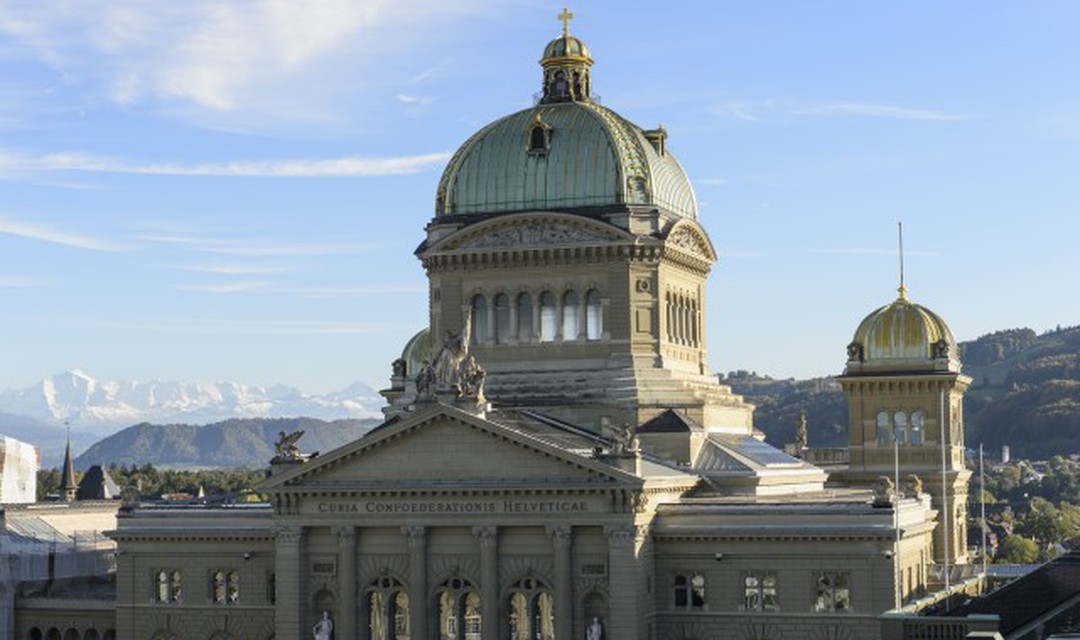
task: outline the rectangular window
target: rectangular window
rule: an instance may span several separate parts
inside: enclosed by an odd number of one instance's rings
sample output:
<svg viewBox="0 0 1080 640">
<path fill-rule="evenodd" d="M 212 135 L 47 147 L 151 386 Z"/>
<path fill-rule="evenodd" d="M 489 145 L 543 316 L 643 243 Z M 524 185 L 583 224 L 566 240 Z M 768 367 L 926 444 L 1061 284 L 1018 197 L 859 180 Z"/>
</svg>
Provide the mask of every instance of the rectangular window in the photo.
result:
<svg viewBox="0 0 1080 640">
<path fill-rule="evenodd" d="M 848 573 L 836 571 L 820 571 L 815 576 L 815 598 L 813 608 L 813 612 L 845 612 L 851 609 L 850 593 L 850 579 Z"/>
<path fill-rule="evenodd" d="M 157 603 L 176 603 L 181 602 L 183 596 L 181 571 L 174 569 L 156 569 L 153 574 L 153 601 Z"/>
<path fill-rule="evenodd" d="M 778 611 L 777 583 L 775 574 L 768 572 L 754 572 L 745 575 L 743 581 L 743 591 L 744 595 L 743 610 L 752 611 Z"/>
</svg>

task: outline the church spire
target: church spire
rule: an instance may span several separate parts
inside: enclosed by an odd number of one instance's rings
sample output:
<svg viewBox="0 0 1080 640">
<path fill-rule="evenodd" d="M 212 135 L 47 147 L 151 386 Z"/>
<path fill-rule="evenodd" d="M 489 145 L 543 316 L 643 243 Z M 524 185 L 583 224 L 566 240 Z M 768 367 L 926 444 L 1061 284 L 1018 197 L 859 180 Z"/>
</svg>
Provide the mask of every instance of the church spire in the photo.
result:
<svg viewBox="0 0 1080 640">
<path fill-rule="evenodd" d="M 570 35 L 569 21 L 575 16 L 565 8 L 556 16 L 563 24 L 563 34 L 549 42 L 544 51 L 540 63 L 544 70 L 541 103 L 549 103 L 590 100 L 591 92 L 590 68 L 593 62 L 585 45 L 580 39 Z"/>
<path fill-rule="evenodd" d="M 61 485 L 60 490 L 62 499 L 67 502 L 71 502 L 76 499 L 77 487 L 72 461 L 70 441 L 70 427 L 68 423 L 64 423 L 67 427 L 67 442 L 64 461 L 61 476 Z"/>
</svg>

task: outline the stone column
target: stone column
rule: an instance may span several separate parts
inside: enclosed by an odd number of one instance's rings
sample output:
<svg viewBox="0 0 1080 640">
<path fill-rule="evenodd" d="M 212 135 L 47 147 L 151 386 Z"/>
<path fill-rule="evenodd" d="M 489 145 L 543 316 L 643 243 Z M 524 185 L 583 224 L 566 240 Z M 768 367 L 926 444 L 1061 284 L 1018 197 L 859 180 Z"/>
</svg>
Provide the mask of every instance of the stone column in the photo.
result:
<svg viewBox="0 0 1080 640">
<path fill-rule="evenodd" d="M 573 638 L 574 597 L 572 583 L 572 559 L 571 555 L 572 539 L 572 527 L 565 525 L 552 525 L 545 528 L 552 540 L 554 579 L 553 591 L 555 626 L 555 638 Z"/>
<path fill-rule="evenodd" d="M 519 311 L 516 299 L 511 298 L 509 309 L 509 333 L 508 337 L 515 341 L 520 342 L 522 338 L 519 334 L 519 322 L 518 315 Z"/>
<path fill-rule="evenodd" d="M 611 638 L 621 640 L 637 640 L 639 636 L 637 591 L 639 584 L 639 579 L 635 549 L 636 529 L 633 525 L 605 526 L 608 542 L 609 558 L 608 584 L 609 588 L 608 620 L 604 621 L 604 638 Z"/>
<path fill-rule="evenodd" d="M 356 529 L 352 526 L 335 527 L 339 544 L 338 567 L 338 585 L 340 597 L 340 606 L 339 619 L 336 624 L 335 636 L 343 640 L 355 640 L 357 636 L 357 607 L 356 556 Z"/>
<path fill-rule="evenodd" d="M 302 603 L 306 600 L 303 585 L 304 579 L 302 545 L 304 529 L 300 526 L 282 526 L 277 529 L 275 539 L 275 596 L 276 608 L 275 615 L 276 637 L 302 638 L 310 635 L 305 627 Z"/>
<path fill-rule="evenodd" d="M 532 311 L 533 318 L 532 331 L 529 342 L 539 342 L 542 333 L 541 324 L 541 300 L 542 292 L 534 300 Z"/>
<path fill-rule="evenodd" d="M 428 638 L 428 605 L 426 577 L 427 569 L 426 528 L 422 526 L 407 526 L 402 528 L 402 532 L 406 537 L 409 550 L 409 605 L 410 637 L 420 640 Z"/>
<path fill-rule="evenodd" d="M 498 640 L 501 625 L 498 576 L 498 541 L 497 526 L 479 526 L 473 528 L 473 532 L 480 544 L 481 600 L 482 629 L 481 640 Z"/>
</svg>

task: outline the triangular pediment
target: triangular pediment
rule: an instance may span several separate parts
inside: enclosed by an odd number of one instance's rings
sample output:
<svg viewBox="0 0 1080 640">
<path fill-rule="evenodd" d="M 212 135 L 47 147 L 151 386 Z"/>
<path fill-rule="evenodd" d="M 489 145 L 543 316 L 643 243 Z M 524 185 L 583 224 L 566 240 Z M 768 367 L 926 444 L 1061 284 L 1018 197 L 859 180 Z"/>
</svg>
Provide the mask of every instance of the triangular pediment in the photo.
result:
<svg viewBox="0 0 1080 640">
<path fill-rule="evenodd" d="M 499 216 L 490 220 L 470 226 L 432 246 L 429 252 L 486 250 L 492 249 L 587 245 L 593 245 L 632 239 L 629 234 L 609 224 L 570 214 L 546 213 L 525 213 Z"/>
<path fill-rule="evenodd" d="M 717 256 L 714 248 L 707 235 L 697 223 L 687 220 L 682 220 L 671 227 L 665 238 L 665 245 L 709 262 L 715 261 Z"/>
<path fill-rule="evenodd" d="M 637 477 L 579 453 L 558 447 L 516 430 L 445 405 L 436 405 L 431 408 L 378 428 L 362 438 L 271 478 L 262 488 L 266 491 L 287 488 L 324 489 L 329 490 L 384 489 L 394 484 L 404 490 L 428 487 L 504 487 L 536 485 L 553 488 L 559 486 L 640 484 Z"/>
</svg>

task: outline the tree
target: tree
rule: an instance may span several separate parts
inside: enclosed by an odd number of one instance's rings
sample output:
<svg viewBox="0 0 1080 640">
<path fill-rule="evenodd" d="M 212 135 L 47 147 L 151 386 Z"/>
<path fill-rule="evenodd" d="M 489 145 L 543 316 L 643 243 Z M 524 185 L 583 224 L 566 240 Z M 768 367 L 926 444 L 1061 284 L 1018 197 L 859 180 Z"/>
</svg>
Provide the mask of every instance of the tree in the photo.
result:
<svg viewBox="0 0 1080 640">
<path fill-rule="evenodd" d="M 1037 561 L 1039 554 L 1039 546 L 1035 541 L 1025 538 L 1019 535 L 1009 535 L 1004 538 L 1001 543 L 998 554 L 998 558 L 1002 563 L 1013 564 L 1031 564 Z"/>
</svg>

